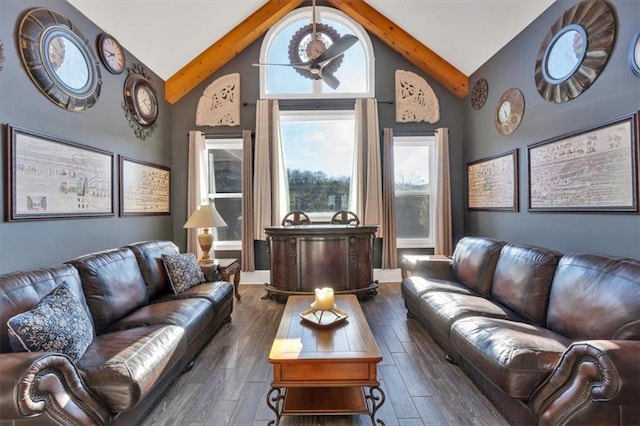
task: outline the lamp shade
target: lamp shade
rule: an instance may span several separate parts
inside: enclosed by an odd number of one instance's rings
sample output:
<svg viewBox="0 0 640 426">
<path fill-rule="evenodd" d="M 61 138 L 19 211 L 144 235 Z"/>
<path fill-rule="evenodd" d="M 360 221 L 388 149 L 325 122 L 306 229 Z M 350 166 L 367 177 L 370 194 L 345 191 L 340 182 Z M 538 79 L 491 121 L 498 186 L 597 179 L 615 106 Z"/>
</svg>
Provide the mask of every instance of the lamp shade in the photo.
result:
<svg viewBox="0 0 640 426">
<path fill-rule="evenodd" d="M 217 211 L 213 205 L 201 205 L 193 212 L 183 227 L 186 228 L 208 228 L 228 225 Z"/>
</svg>

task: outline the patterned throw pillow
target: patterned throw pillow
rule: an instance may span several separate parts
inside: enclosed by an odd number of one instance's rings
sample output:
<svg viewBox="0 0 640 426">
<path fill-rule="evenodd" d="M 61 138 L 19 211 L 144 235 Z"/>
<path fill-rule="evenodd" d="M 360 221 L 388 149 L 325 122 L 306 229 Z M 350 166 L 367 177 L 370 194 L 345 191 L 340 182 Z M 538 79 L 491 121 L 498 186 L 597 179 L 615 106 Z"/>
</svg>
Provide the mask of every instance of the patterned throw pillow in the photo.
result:
<svg viewBox="0 0 640 426">
<path fill-rule="evenodd" d="M 93 340 L 94 334 L 94 326 L 83 305 L 74 295 L 65 281 L 51 292 L 40 300 L 32 310 L 21 313 L 9 319 L 7 323 L 11 347 L 15 351 L 44 352 L 56 352 L 68 355 L 75 363 L 81 358 Z"/>
<path fill-rule="evenodd" d="M 190 253 L 184 253 L 173 255 L 161 254 L 171 286 L 176 295 L 195 285 L 205 282 L 205 278 L 194 254 Z"/>
</svg>

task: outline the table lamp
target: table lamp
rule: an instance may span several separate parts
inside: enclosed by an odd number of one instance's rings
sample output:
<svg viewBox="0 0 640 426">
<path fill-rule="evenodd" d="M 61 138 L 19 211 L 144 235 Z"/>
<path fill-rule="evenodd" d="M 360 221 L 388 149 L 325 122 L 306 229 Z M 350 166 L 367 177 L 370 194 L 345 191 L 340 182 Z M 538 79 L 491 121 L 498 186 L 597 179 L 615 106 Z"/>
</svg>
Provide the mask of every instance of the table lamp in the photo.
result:
<svg viewBox="0 0 640 426">
<path fill-rule="evenodd" d="M 204 266 L 214 264 L 214 259 L 209 254 L 214 241 L 213 234 L 209 232 L 209 228 L 223 226 L 227 225 L 224 220 L 217 211 L 213 205 L 201 205 L 194 211 L 184 225 L 184 228 L 202 228 L 203 232 L 197 236 L 198 243 L 203 253 L 201 258 L 198 262 L 199 264 Z"/>
</svg>

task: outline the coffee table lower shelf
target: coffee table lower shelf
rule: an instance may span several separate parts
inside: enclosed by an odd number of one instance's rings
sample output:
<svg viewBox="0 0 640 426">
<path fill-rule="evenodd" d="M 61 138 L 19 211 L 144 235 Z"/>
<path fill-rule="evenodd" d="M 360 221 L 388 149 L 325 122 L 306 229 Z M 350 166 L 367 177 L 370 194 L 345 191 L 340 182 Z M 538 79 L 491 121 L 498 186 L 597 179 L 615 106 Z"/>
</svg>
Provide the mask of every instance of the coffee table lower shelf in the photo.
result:
<svg viewBox="0 0 640 426">
<path fill-rule="evenodd" d="M 378 387 L 350 386 L 352 387 L 294 387 L 272 388 L 267 395 L 267 404 L 276 414 L 276 420 L 269 422 L 269 425 L 278 425 L 282 416 L 291 415 L 295 416 L 326 415 L 352 415 L 365 414 L 369 416 L 373 425 L 385 425 L 381 419 L 374 420 L 376 412 L 384 402 L 385 398 L 384 392 Z"/>
</svg>

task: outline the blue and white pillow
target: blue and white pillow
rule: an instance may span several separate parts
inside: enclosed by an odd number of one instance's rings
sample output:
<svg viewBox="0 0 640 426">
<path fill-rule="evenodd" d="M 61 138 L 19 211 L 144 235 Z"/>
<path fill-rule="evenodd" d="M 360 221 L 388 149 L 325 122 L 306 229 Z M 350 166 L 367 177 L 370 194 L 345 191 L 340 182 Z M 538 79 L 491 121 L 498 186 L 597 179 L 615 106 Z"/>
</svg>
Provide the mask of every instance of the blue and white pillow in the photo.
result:
<svg viewBox="0 0 640 426">
<path fill-rule="evenodd" d="M 203 272 L 198 264 L 196 257 L 192 252 L 172 255 L 162 254 L 162 257 L 171 287 L 176 295 L 195 285 L 205 282 L 205 277 Z"/>
<path fill-rule="evenodd" d="M 94 326 L 83 305 L 72 292 L 67 283 L 63 282 L 51 292 L 40 300 L 34 308 L 10 318 L 7 323 L 11 347 L 15 351 L 44 352 L 56 352 L 68 355 L 75 363 L 81 358 L 93 340 L 94 334 Z"/>
</svg>

